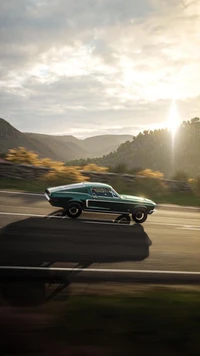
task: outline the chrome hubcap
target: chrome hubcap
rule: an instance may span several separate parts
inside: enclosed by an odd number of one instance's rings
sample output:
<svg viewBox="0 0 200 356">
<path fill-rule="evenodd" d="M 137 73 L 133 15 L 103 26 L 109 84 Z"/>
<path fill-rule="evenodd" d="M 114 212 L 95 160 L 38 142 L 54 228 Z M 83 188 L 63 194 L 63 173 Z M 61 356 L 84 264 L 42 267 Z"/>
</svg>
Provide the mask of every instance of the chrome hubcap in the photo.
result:
<svg viewBox="0 0 200 356">
<path fill-rule="evenodd" d="M 78 212 L 79 211 L 78 208 L 74 207 L 71 207 L 69 210 L 70 214 L 72 215 L 76 215 Z"/>
<path fill-rule="evenodd" d="M 135 217 L 136 217 L 138 221 L 142 220 L 144 217 L 144 213 L 143 213 L 139 211 L 140 212 L 137 212 Z"/>
</svg>

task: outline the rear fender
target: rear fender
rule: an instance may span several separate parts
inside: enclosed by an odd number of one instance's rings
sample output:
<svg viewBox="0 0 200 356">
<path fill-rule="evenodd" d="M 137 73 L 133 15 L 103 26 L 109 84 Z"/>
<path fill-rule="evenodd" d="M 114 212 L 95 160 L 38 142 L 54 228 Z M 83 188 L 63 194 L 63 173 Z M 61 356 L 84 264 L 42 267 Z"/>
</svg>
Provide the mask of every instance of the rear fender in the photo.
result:
<svg viewBox="0 0 200 356">
<path fill-rule="evenodd" d="M 75 199 L 73 198 L 69 200 L 68 203 L 69 204 L 74 202 L 79 203 L 83 208 L 84 206 L 83 201 L 79 200 L 81 199 Z"/>
</svg>

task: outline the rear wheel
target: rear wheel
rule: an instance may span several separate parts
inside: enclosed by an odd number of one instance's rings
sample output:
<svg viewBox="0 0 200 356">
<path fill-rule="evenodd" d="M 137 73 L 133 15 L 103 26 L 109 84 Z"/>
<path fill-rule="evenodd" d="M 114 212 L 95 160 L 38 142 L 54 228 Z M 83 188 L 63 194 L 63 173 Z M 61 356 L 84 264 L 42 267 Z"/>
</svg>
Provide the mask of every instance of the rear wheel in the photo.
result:
<svg viewBox="0 0 200 356">
<path fill-rule="evenodd" d="M 82 211 L 82 207 L 80 203 L 76 202 L 71 202 L 73 203 L 69 203 L 68 208 L 64 210 L 63 215 L 66 215 L 71 218 L 77 218 L 81 215 Z"/>
<path fill-rule="evenodd" d="M 147 212 L 145 208 L 138 208 L 134 210 L 132 214 L 132 219 L 137 223 L 142 223 L 146 221 L 147 217 Z"/>
</svg>

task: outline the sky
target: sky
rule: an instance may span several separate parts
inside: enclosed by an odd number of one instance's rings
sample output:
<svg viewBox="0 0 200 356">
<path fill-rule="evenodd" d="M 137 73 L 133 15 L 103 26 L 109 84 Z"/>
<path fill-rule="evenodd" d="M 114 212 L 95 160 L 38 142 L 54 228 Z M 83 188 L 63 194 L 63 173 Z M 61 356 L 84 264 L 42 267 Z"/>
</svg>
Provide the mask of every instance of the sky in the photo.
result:
<svg viewBox="0 0 200 356">
<path fill-rule="evenodd" d="M 171 105 L 175 100 L 180 120 L 188 120 L 200 114 L 200 0 L 53 0 L 0 0 L 0 116 L 9 122 L 20 131 L 53 134 L 68 134 L 81 138 L 103 134 L 129 134 L 134 135 L 143 130 L 166 127 Z"/>
</svg>

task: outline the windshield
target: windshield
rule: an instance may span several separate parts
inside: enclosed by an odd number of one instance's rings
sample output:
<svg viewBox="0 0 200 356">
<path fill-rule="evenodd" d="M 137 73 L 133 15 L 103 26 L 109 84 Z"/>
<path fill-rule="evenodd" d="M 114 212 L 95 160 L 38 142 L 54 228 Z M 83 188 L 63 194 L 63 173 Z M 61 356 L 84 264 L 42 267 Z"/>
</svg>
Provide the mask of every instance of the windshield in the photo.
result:
<svg viewBox="0 0 200 356">
<path fill-rule="evenodd" d="M 113 188 L 111 189 L 112 195 L 114 198 L 118 198 L 121 199 L 121 197 Z"/>
</svg>

